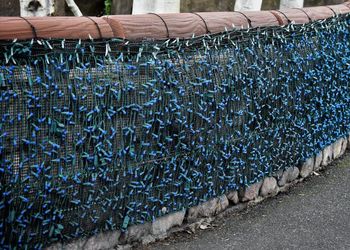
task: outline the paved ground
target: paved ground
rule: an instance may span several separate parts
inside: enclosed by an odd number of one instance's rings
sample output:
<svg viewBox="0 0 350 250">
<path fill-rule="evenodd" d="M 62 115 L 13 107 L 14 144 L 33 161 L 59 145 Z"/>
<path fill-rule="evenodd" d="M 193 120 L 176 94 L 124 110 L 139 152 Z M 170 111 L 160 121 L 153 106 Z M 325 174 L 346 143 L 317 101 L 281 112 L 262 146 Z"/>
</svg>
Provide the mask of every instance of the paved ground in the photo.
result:
<svg viewBox="0 0 350 250">
<path fill-rule="evenodd" d="M 350 249 L 350 152 L 331 166 L 319 176 L 314 176 L 292 188 L 287 194 L 280 194 L 275 198 L 269 199 L 256 206 L 238 214 L 233 214 L 221 220 L 214 222 L 219 226 L 198 232 L 193 235 L 182 233 L 162 242 L 157 243 L 143 249 L 190 250 L 253 249 L 306 249 L 310 250 L 317 249 Z"/>
</svg>

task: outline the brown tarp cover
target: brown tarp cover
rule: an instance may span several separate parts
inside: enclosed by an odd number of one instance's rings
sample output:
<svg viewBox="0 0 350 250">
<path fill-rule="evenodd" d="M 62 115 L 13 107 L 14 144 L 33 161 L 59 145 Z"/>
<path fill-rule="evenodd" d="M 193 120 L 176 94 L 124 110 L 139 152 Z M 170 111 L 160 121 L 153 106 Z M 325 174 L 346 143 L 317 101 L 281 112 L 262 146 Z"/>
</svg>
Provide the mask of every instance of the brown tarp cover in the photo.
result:
<svg viewBox="0 0 350 250">
<path fill-rule="evenodd" d="M 287 24 L 291 22 L 298 24 L 309 23 L 307 22 L 328 18 L 338 14 L 350 13 L 350 1 L 344 4 L 298 9 L 263 11 L 229 12 L 176 13 L 178 14 L 157 14 L 123 15 L 105 16 L 100 18 L 96 17 L 29 17 L 25 18 L 19 17 L 0 17 L 0 40 L 43 38 L 87 39 L 92 38 L 96 39 L 117 37 L 132 40 L 150 39 L 155 40 L 171 38 L 189 38 L 193 36 L 198 36 L 210 33 L 216 33 L 232 29 L 232 27 L 238 28 L 274 26 Z"/>
<path fill-rule="evenodd" d="M 234 27 L 238 28 L 275 26 L 288 24 L 290 21 L 298 24 L 309 23 L 307 22 L 328 18 L 338 14 L 350 13 L 350 2 L 345 4 L 297 9 L 289 9 L 281 11 L 257 11 L 235 12 L 203 12 L 199 13 L 159 14 L 125 15 L 106 16 L 102 17 L 111 27 L 116 37 L 126 38 L 130 40 L 178 38 L 188 38 L 194 35 L 196 36 L 208 33 L 218 33 Z"/>
<path fill-rule="evenodd" d="M 113 37 L 113 32 L 110 26 L 102 18 L 92 17 L 70 17 L 29 17 L 25 18 L 17 17 L 0 17 L 0 40 L 19 39 L 31 39 L 36 37 L 41 38 L 55 38 L 78 39 L 89 39 L 91 37 L 96 39 L 101 38 L 109 38 Z"/>
</svg>

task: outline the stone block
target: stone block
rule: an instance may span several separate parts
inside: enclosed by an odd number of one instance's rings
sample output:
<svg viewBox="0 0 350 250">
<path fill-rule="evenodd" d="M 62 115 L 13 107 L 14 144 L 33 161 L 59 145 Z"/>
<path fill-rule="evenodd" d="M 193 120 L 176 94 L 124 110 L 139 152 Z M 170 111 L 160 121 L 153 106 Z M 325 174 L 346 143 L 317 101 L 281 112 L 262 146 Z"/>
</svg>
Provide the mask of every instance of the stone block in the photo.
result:
<svg viewBox="0 0 350 250">
<path fill-rule="evenodd" d="M 262 181 L 260 181 L 256 183 L 249 186 L 244 189 L 240 189 L 239 192 L 239 197 L 242 202 L 245 202 L 253 200 L 257 198 L 259 194 L 259 191 L 262 185 Z"/>
<path fill-rule="evenodd" d="M 315 163 L 314 157 L 312 157 L 308 159 L 301 165 L 300 170 L 300 176 L 303 178 L 307 177 L 313 172 L 314 168 L 314 161 Z"/>
<path fill-rule="evenodd" d="M 120 240 L 122 244 L 134 242 L 139 242 L 143 240 L 141 239 L 151 234 L 152 230 L 152 223 L 148 222 L 144 223 L 146 224 L 133 225 L 128 228 L 127 232 L 123 235 L 122 235 Z"/>
<path fill-rule="evenodd" d="M 105 250 L 112 249 L 118 245 L 120 235 L 120 231 L 113 231 L 111 232 L 101 233 L 88 239 L 88 240 L 85 245 L 84 250 Z"/>
<path fill-rule="evenodd" d="M 133 246 L 128 244 L 126 245 L 119 245 L 113 249 L 120 250 L 132 250 L 135 248 L 131 247 Z"/>
<path fill-rule="evenodd" d="M 333 146 L 331 145 L 327 146 L 323 151 L 323 156 L 321 166 L 327 166 L 333 159 Z"/>
<path fill-rule="evenodd" d="M 61 243 L 57 243 L 55 244 L 50 246 L 44 249 L 47 250 L 64 250 L 63 245 Z"/>
<path fill-rule="evenodd" d="M 315 158 L 314 171 L 317 171 L 321 169 L 321 165 L 323 157 L 323 155 L 322 151 L 318 153 Z"/>
<path fill-rule="evenodd" d="M 82 239 L 78 239 L 68 244 L 64 244 L 58 243 L 50 246 L 45 249 L 46 250 L 82 250 L 85 248 L 87 241 L 87 239 L 85 238 L 80 238 Z"/>
<path fill-rule="evenodd" d="M 200 204 L 200 205 L 193 207 L 188 210 L 187 219 L 188 222 L 192 222 L 196 220 L 196 218 L 209 217 L 213 216 L 221 212 L 226 209 L 229 205 L 229 201 L 225 195 L 219 196 L 221 197 L 211 199 L 208 201 Z"/>
<path fill-rule="evenodd" d="M 277 180 L 273 177 L 266 177 L 264 180 L 260 190 L 260 195 L 263 197 L 265 197 L 272 194 L 276 194 L 278 191 Z"/>
<path fill-rule="evenodd" d="M 239 203 L 238 191 L 232 191 L 230 192 L 226 195 L 228 200 L 235 205 Z"/>
<path fill-rule="evenodd" d="M 61 243 L 57 243 L 55 244 L 50 246 L 44 249 L 47 250 L 58 250 L 63 249 L 63 248 Z"/>
<path fill-rule="evenodd" d="M 229 202 L 226 196 L 227 195 L 223 195 L 218 198 L 219 199 L 219 203 L 217 207 L 216 213 L 214 214 L 218 214 L 225 210 L 227 210 L 225 209 L 229 206 Z"/>
<path fill-rule="evenodd" d="M 333 144 L 333 158 L 335 159 L 339 158 L 342 154 L 343 150 L 343 146 L 344 140 L 345 139 L 341 138 L 339 139 L 334 143 Z"/>
<path fill-rule="evenodd" d="M 146 235 L 142 237 L 140 241 L 141 243 L 141 245 L 147 245 L 152 243 L 156 241 L 158 238 L 156 240 L 156 236 L 150 235 Z M 166 237 L 166 233 L 165 235 L 162 235 L 162 237 L 160 237 L 158 235 L 159 239 L 164 239 Z"/>
<path fill-rule="evenodd" d="M 284 171 L 282 176 L 280 180 L 279 179 L 278 184 L 280 187 L 286 185 L 286 184 L 291 182 L 298 178 L 299 174 L 300 173 L 299 168 L 295 167 L 289 167 Z"/>
<path fill-rule="evenodd" d="M 152 224 L 152 234 L 156 236 L 163 235 L 167 233 L 167 231 L 173 227 L 182 225 L 182 224 L 184 220 L 186 211 L 184 210 L 182 211 L 181 211 L 173 213 L 157 218 Z"/>
<path fill-rule="evenodd" d="M 271 175 L 277 179 L 277 180 L 281 179 L 284 171 L 282 168 L 281 170 L 279 170 L 276 172 Z"/>
<path fill-rule="evenodd" d="M 341 155 L 344 155 L 347 149 L 348 145 L 348 140 L 346 136 L 344 139 L 343 137 L 343 143 L 342 148 Z"/>
</svg>

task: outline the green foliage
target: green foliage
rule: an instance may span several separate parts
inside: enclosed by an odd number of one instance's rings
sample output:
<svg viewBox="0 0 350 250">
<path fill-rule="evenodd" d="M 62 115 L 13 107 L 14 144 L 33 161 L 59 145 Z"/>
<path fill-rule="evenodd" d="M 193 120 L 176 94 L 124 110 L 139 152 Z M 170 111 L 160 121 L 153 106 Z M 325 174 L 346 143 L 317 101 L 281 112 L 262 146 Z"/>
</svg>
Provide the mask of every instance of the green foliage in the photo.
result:
<svg viewBox="0 0 350 250">
<path fill-rule="evenodd" d="M 112 0 L 105 0 L 105 13 L 106 15 L 110 15 L 111 14 Z"/>
</svg>

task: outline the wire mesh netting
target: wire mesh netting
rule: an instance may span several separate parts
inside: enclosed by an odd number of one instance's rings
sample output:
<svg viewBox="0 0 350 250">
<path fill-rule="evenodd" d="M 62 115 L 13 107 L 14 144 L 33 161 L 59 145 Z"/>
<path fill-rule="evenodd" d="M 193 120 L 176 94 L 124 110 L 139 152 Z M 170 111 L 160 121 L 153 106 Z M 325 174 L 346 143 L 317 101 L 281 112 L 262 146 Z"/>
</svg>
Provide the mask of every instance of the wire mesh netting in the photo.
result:
<svg viewBox="0 0 350 250">
<path fill-rule="evenodd" d="M 231 31 L 184 40 L 146 41 L 138 43 L 115 39 L 99 41 L 61 40 L 2 41 L 0 49 L 0 190 L 0 244 L 4 249 L 34 248 L 39 249 L 58 241 L 65 242 L 75 238 L 110 230 L 127 230 L 129 225 L 144 223 L 162 215 L 194 206 L 210 198 L 250 185 L 279 170 L 299 164 L 350 131 L 350 77 L 349 14 L 307 24 Z"/>
</svg>

